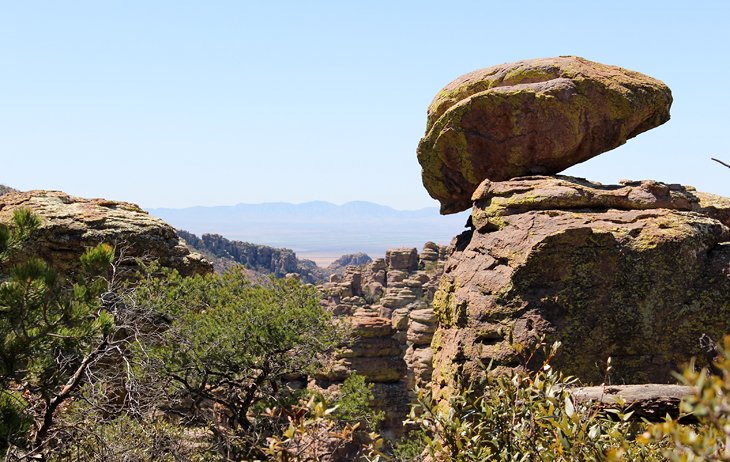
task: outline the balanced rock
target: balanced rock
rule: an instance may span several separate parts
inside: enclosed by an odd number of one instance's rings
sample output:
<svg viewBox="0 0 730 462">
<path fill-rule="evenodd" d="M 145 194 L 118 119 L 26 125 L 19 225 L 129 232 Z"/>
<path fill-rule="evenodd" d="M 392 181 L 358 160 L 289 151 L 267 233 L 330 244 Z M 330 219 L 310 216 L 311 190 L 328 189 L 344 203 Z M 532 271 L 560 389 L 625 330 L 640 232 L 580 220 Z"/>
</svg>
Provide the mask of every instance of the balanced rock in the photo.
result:
<svg viewBox="0 0 730 462">
<path fill-rule="evenodd" d="M 527 175 L 556 173 L 623 144 L 629 139 L 667 121 L 672 100 L 671 92 L 664 83 L 640 73 L 571 56 L 530 60 L 496 66 L 467 74 L 456 79 L 439 92 L 429 107 L 426 133 L 418 145 L 418 159 L 422 167 L 423 183 L 430 195 L 441 202 L 441 213 L 446 214 L 462 211 L 470 207 L 472 193 L 484 179 L 499 181 Z"/>
<path fill-rule="evenodd" d="M 79 263 L 79 258 L 85 249 L 104 242 L 114 245 L 128 257 L 137 257 L 158 261 L 161 265 L 176 269 L 184 275 L 212 273 L 212 265 L 199 254 L 191 252 L 172 227 L 133 204 L 102 199 L 87 199 L 71 196 L 63 192 L 38 190 L 26 192 L 11 192 L 0 196 L 0 222 L 6 223 L 10 221 L 14 211 L 21 208 L 28 208 L 40 218 L 42 224 L 28 244 L 26 252 L 45 259 L 61 272 L 73 271 Z"/>
<path fill-rule="evenodd" d="M 605 382 L 607 357 L 613 358 L 610 380 L 614 383 L 672 383 L 676 372 L 692 358 L 702 354 L 697 340 L 704 332 L 717 339 L 730 331 L 730 203 L 730 199 L 697 192 L 693 188 L 650 181 L 625 182 L 621 185 L 606 186 L 571 177 L 531 177 L 502 182 L 484 182 L 478 190 L 472 216 L 476 228 L 457 237 L 433 304 L 439 327 L 433 338 L 434 358 L 433 385 L 442 390 L 455 389 L 457 382 L 482 373 L 481 364 L 491 363 L 498 368 L 522 368 L 526 359 L 515 345 L 522 344 L 527 351 L 541 335 L 549 342 L 562 341 L 562 346 L 552 363 L 560 372 L 577 377 L 584 384 Z"/>
</svg>

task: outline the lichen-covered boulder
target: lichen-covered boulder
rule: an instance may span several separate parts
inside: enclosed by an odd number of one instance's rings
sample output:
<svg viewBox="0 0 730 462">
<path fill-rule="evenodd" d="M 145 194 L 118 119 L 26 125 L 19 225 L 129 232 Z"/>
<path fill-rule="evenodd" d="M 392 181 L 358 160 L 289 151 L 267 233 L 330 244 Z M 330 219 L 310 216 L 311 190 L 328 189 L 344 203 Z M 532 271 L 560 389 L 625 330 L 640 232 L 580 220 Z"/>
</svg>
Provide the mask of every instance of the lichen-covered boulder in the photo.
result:
<svg viewBox="0 0 730 462">
<path fill-rule="evenodd" d="M 694 356 L 701 356 L 698 340 L 703 332 L 717 339 L 730 332 L 730 199 L 699 193 L 692 188 L 647 181 L 606 186 L 570 177 L 532 177 L 503 182 L 485 182 L 478 191 L 473 211 L 474 230 L 457 237 L 433 304 L 440 325 L 431 344 L 434 350 L 433 384 L 442 391 L 458 387 L 458 381 L 482 373 L 481 364 L 492 362 L 497 369 L 521 367 L 525 363 L 515 344 L 528 348 L 543 334 L 549 343 L 557 339 L 563 344 L 552 364 L 564 373 L 578 377 L 585 384 L 605 382 L 607 357 L 613 358 L 610 380 L 614 383 L 666 383 L 674 381 L 673 374 Z"/>
<path fill-rule="evenodd" d="M 11 192 L 0 196 L 0 223 L 10 222 L 14 211 L 20 208 L 26 208 L 38 215 L 41 221 L 40 227 L 27 244 L 25 252 L 45 259 L 56 269 L 62 272 L 74 271 L 79 266 L 79 258 L 85 249 L 104 242 L 114 245 L 125 257 L 138 257 L 156 261 L 164 266 L 176 269 L 183 275 L 202 274 L 213 272 L 212 265 L 199 254 L 191 252 L 172 227 L 133 204 L 103 199 L 88 199 L 71 196 L 60 191 L 37 190 L 25 192 Z"/>
<path fill-rule="evenodd" d="M 628 139 L 668 121 L 672 99 L 671 92 L 664 83 L 640 73 L 571 56 L 530 60 L 500 65 L 466 74 L 453 81 L 440 91 L 429 107 L 426 133 L 418 145 L 418 159 L 422 167 L 423 183 L 430 195 L 441 202 L 441 212 L 445 214 L 458 212 L 471 207 L 471 194 L 484 179 L 499 181 L 527 175 L 553 174 L 625 143 Z"/>
</svg>

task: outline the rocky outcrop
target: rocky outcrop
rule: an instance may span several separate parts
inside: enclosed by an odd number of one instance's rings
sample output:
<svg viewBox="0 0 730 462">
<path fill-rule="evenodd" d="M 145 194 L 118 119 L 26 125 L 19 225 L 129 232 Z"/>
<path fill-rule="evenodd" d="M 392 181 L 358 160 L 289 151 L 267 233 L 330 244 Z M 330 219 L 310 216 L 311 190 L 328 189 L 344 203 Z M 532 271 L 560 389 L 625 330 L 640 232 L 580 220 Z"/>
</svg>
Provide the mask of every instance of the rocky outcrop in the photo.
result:
<svg viewBox="0 0 730 462">
<path fill-rule="evenodd" d="M 352 329 L 350 343 L 333 359 L 329 368 L 318 377 L 318 385 L 325 388 L 338 385 L 351 373 L 362 374 L 373 384 L 377 407 L 385 412 L 386 419 L 383 425 L 383 434 L 390 439 L 403 432 L 402 422 L 408 414 L 414 385 L 425 386 L 430 379 L 432 368 L 430 343 L 436 329 L 435 318 L 431 305 L 442 272 L 447 249 L 429 241 L 420 254 L 414 247 L 388 250 L 385 259 L 379 258 L 359 267 L 348 266 L 342 275 L 333 274 L 329 282 L 320 286 L 327 307 Z"/>
<path fill-rule="evenodd" d="M 340 257 L 334 261 L 328 266 L 327 270 L 334 272 L 339 272 L 343 270 L 348 266 L 361 266 L 366 264 L 372 261 L 371 257 L 364 253 L 360 252 L 360 253 L 351 254 L 347 254 Z"/>
<path fill-rule="evenodd" d="M 103 242 L 112 244 L 127 257 L 137 257 L 158 262 L 164 266 L 176 269 L 183 275 L 202 274 L 213 271 L 210 263 L 197 253 L 191 253 L 174 229 L 159 219 L 151 216 L 134 204 L 103 199 L 86 199 L 72 196 L 59 191 L 40 191 L 14 192 L 0 196 L 0 222 L 9 222 L 15 210 L 25 207 L 40 217 L 41 225 L 26 247 L 25 252 L 43 258 L 61 272 L 73 271 L 79 263 L 79 258 L 85 249 Z"/>
<path fill-rule="evenodd" d="M 642 181 L 622 181 L 620 185 L 603 185 L 578 178 L 562 176 L 547 177 L 537 176 L 519 178 L 512 181 L 494 182 L 485 179 L 472 196 L 475 205 L 472 215 L 472 223 L 477 229 L 498 228 L 503 224 L 503 217 L 529 211 L 558 209 L 563 210 L 605 209 L 636 210 L 669 209 L 698 212 L 719 220 L 726 224 L 730 223 L 728 199 L 720 196 L 699 192 L 691 187 L 648 180 Z"/>
<path fill-rule="evenodd" d="M 625 143 L 628 139 L 667 121 L 672 98 L 669 88 L 661 82 L 640 73 L 571 56 L 538 59 L 500 65 L 467 74 L 456 79 L 439 92 L 429 107 L 426 133 L 418 147 L 418 159 L 422 167 L 423 183 L 430 195 L 441 202 L 441 212 L 445 214 L 458 212 L 471 207 L 471 194 L 484 179 L 500 181 L 524 175 L 553 174 Z"/>
<path fill-rule="evenodd" d="M 0 184 L 0 196 L 1 196 L 5 194 L 13 192 L 17 192 L 18 191 L 10 187 Z"/>
<path fill-rule="evenodd" d="M 679 370 L 692 357 L 701 355 L 697 340 L 703 332 L 717 339 L 730 331 L 730 199 L 698 192 L 691 188 L 651 181 L 631 182 L 606 186 L 573 177 L 523 177 L 504 182 L 484 181 L 475 192 L 472 221 L 476 229 L 457 236 L 433 305 L 440 324 L 432 344 L 435 354 L 434 386 L 447 391 L 461 380 L 482 372 L 478 364 L 491 362 L 500 369 L 524 366 L 518 345 L 529 347 L 541 336 L 562 342 L 562 348 L 553 363 L 561 372 L 578 377 L 583 383 L 603 383 L 607 357 L 613 357 L 612 383 L 674 382 L 673 371 Z"/>
<path fill-rule="evenodd" d="M 298 259 L 294 251 L 290 249 L 274 247 L 227 239 L 217 234 L 204 234 L 200 237 L 183 230 L 177 230 L 181 237 L 193 248 L 200 252 L 213 257 L 217 270 L 222 271 L 235 264 L 244 265 L 248 268 L 258 273 L 271 274 L 279 278 L 289 275 L 294 275 L 309 283 L 316 283 L 324 281 L 329 273 L 319 267 L 312 261 Z"/>
</svg>

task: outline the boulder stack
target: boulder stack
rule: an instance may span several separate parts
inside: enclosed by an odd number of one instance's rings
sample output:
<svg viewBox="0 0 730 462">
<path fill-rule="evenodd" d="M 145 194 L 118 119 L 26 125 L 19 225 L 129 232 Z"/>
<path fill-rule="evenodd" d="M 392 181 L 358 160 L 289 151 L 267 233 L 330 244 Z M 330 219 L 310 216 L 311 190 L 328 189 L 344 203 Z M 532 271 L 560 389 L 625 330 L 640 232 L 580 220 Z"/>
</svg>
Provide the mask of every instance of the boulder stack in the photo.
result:
<svg viewBox="0 0 730 462">
<path fill-rule="evenodd" d="M 432 343 L 433 359 L 432 385 L 437 396 L 448 394 L 484 372 L 482 365 L 490 363 L 499 370 L 541 365 L 536 356 L 531 363 L 523 353 L 542 338 L 563 343 L 552 365 L 586 384 L 606 382 L 606 360 L 612 356 L 611 383 L 672 383 L 675 375 L 692 357 L 702 356 L 698 340 L 703 333 L 719 339 L 730 330 L 730 199 L 696 191 L 691 187 L 652 181 L 624 181 L 616 185 L 604 185 L 583 179 L 553 174 L 626 142 L 631 137 L 668 121 L 672 95 L 663 83 L 642 74 L 569 56 L 496 66 L 459 77 L 438 94 L 429 109 L 427 133 L 417 149 L 427 191 L 442 203 L 442 213 L 458 212 L 473 204 L 470 230 L 455 237 L 433 305 L 436 320 Z M 431 329 L 426 317 L 415 311 L 409 314 L 423 332 Z"/>
</svg>

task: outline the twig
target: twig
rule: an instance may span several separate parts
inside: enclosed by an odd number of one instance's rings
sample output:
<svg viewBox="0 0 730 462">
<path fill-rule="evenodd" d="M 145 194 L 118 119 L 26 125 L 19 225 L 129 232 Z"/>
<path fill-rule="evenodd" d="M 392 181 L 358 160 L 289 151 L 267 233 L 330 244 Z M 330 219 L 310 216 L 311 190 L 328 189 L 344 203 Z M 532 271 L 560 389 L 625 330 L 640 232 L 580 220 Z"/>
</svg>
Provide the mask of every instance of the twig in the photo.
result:
<svg viewBox="0 0 730 462">
<path fill-rule="evenodd" d="M 730 165 L 720 160 L 711 157 L 711 161 L 712 160 L 719 163 L 724 166 L 730 168 Z"/>
</svg>

